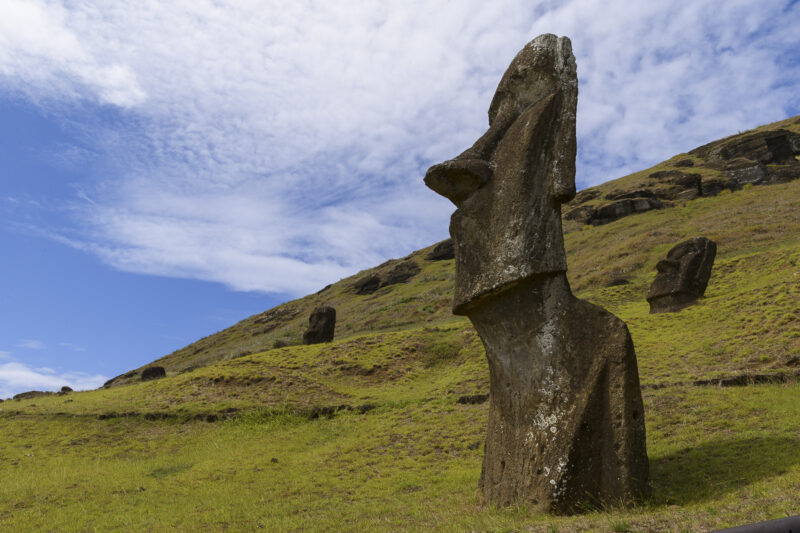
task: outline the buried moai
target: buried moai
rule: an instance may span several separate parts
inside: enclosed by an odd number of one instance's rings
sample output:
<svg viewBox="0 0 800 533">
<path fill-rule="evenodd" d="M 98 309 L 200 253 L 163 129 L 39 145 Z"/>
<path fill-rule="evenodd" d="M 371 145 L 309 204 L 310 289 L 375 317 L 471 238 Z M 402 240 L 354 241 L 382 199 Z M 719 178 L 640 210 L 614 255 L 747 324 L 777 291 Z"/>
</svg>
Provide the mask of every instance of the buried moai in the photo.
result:
<svg viewBox="0 0 800 533">
<path fill-rule="evenodd" d="M 325 306 L 315 308 L 309 317 L 309 326 L 303 335 L 303 343 L 308 345 L 327 342 L 331 342 L 334 337 L 336 318 L 336 312 L 333 307 Z"/>
<path fill-rule="evenodd" d="M 666 258 L 661 260 L 657 263 L 657 274 L 647 294 L 647 299 L 650 305 L 650 313 L 656 313 L 677 311 L 693 303 L 705 293 L 710 277 L 716 253 L 716 243 L 704 237 L 696 237 L 680 243 L 669 250 Z"/>
<path fill-rule="evenodd" d="M 573 297 L 568 284 L 559 205 L 575 195 L 577 74 L 569 39 L 548 34 L 535 38 L 518 53 L 502 78 L 489 108 L 489 129 L 473 146 L 457 157 L 429 168 L 424 183 L 457 205 L 449 227 L 455 246 L 456 274 L 453 313 L 470 317 L 485 347 L 490 371 L 490 400 L 488 426 L 480 484 L 487 501 L 497 504 L 525 503 L 538 510 L 567 513 L 587 506 L 629 502 L 649 493 L 649 467 L 646 452 L 644 416 L 634 346 L 625 323 L 602 308 Z"/>
</svg>

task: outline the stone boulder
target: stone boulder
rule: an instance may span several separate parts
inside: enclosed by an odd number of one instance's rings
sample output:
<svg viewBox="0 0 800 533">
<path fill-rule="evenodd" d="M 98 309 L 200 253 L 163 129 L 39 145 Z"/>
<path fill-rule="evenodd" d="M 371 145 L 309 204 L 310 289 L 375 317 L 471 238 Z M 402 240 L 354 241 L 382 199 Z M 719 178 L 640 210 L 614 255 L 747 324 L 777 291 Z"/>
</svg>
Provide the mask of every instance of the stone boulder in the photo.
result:
<svg viewBox="0 0 800 533">
<path fill-rule="evenodd" d="M 309 318 L 309 326 L 303 337 L 303 344 L 314 344 L 333 341 L 336 319 L 336 312 L 333 307 L 323 306 L 314 309 Z"/>
<path fill-rule="evenodd" d="M 689 152 L 692 155 L 703 158 L 707 167 L 723 171 L 724 178 L 729 181 L 728 188 L 736 189 L 748 184 L 756 185 L 781 183 L 800 178 L 800 163 L 797 159 L 800 154 L 800 134 L 785 130 L 779 129 L 756 132 L 719 140 L 697 148 Z"/>
<path fill-rule="evenodd" d="M 354 282 L 352 286 L 356 293 L 360 295 L 366 295 L 374 293 L 379 289 L 388 286 L 406 282 L 422 270 L 412 259 L 406 259 L 401 261 L 391 260 L 384 264 L 379 272 L 366 275 Z"/>
<path fill-rule="evenodd" d="M 67 386 L 62 386 L 60 390 L 61 393 L 65 393 L 64 394 L 73 392 L 73 390 L 71 387 Z"/>
<path fill-rule="evenodd" d="M 398 262 L 398 263 L 382 276 L 381 287 L 407 282 L 414 276 L 420 272 L 421 268 L 411 259 Z"/>
<path fill-rule="evenodd" d="M 572 512 L 588 507 L 631 502 L 649 493 L 649 466 L 646 451 L 644 416 L 635 353 L 629 331 L 621 320 L 601 308 L 572 296 L 567 280 L 560 207 L 575 196 L 577 73 L 569 39 L 548 34 L 537 37 L 519 52 L 503 76 L 489 108 L 489 129 L 473 146 L 455 158 L 430 167 L 424 179 L 427 186 L 456 204 L 449 227 L 455 246 L 455 275 L 454 314 L 468 316 L 483 342 L 489 366 L 490 381 L 488 425 L 480 484 L 485 498 L 494 505 L 525 504 L 535 511 Z M 655 209 L 654 198 L 619 199 L 635 211 L 640 201 Z"/>
<path fill-rule="evenodd" d="M 163 366 L 151 366 L 144 369 L 141 374 L 141 381 L 148 381 L 162 378 L 166 377 L 166 372 Z"/>
<path fill-rule="evenodd" d="M 669 251 L 666 258 L 657 263 L 657 275 L 647 294 L 647 300 L 650 304 L 650 313 L 678 311 L 694 302 L 704 294 L 709 281 L 716 253 L 716 243 L 704 237 L 697 237 L 678 244 Z"/>
<path fill-rule="evenodd" d="M 605 224 L 636 213 L 641 213 L 652 210 L 663 208 L 665 204 L 656 198 L 650 197 L 635 197 L 620 200 L 598 207 L 589 221 L 592 225 L 598 225 Z"/>
<path fill-rule="evenodd" d="M 370 274 L 359 279 L 353 284 L 356 294 L 363 295 L 371 294 L 377 291 L 381 285 L 381 278 L 376 274 Z"/>
<path fill-rule="evenodd" d="M 452 238 L 449 238 L 437 244 L 431 252 L 426 257 L 427 260 L 432 261 L 437 261 L 453 259 L 455 258 L 454 246 Z"/>
</svg>

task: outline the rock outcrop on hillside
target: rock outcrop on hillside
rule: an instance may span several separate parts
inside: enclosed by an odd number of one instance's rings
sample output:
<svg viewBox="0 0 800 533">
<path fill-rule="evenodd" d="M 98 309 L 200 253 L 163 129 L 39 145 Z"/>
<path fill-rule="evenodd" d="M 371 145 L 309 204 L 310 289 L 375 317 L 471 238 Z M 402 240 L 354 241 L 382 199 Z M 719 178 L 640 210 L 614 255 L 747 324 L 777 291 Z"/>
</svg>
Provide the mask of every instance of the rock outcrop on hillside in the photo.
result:
<svg viewBox="0 0 800 533">
<path fill-rule="evenodd" d="M 582 191 L 565 208 L 565 218 L 586 224 L 598 225 L 608 223 L 629 215 L 667 207 L 699 197 L 715 196 L 725 189 L 735 191 L 749 185 L 764 185 L 782 183 L 800 178 L 800 134 L 784 129 L 771 129 L 763 131 L 742 134 L 715 141 L 690 151 L 689 157 L 677 159 L 663 169 L 650 173 L 644 186 L 629 190 L 616 190 L 603 194 L 596 187 Z"/>
<path fill-rule="evenodd" d="M 452 239 L 450 238 L 437 244 L 431 252 L 426 256 L 426 260 L 435 261 L 454 259 L 454 245 Z"/>
<path fill-rule="evenodd" d="M 160 366 L 149 366 L 142 371 L 141 376 L 141 381 L 148 381 L 162 378 L 167 376 L 164 367 Z"/>
<path fill-rule="evenodd" d="M 381 288 L 392 285 L 407 282 L 421 270 L 419 266 L 411 259 L 406 259 L 399 261 L 391 260 L 384 264 L 389 268 L 379 268 L 378 272 L 373 272 L 356 280 L 352 286 L 356 293 L 362 295 L 372 294 Z"/>
<path fill-rule="evenodd" d="M 760 161 L 769 180 L 756 184 L 761 185 L 776 180 L 792 179 L 797 176 L 797 166 L 787 154 L 797 152 L 797 137 L 800 132 L 800 116 L 761 127 L 757 130 L 719 140 L 694 150 L 692 154 L 680 154 L 651 168 L 578 192 L 573 200 L 563 205 L 568 231 L 580 227 L 574 220 L 599 224 L 609 222 L 616 216 L 635 216 L 645 210 L 656 210 L 664 220 L 670 220 L 669 208 L 702 196 L 712 196 L 724 190 L 735 190 L 738 186 L 725 173 L 724 166 L 737 159 Z M 339 309 L 339 302 L 347 302 L 351 296 L 359 300 L 353 309 L 358 313 L 367 313 L 374 300 L 391 300 L 393 290 L 403 291 L 401 284 L 377 293 L 387 274 L 400 263 L 411 261 L 424 269 L 434 266 L 430 263 L 435 247 L 431 246 L 402 259 L 395 259 L 331 284 L 317 294 L 278 306 L 247 318 L 224 330 L 209 335 L 152 362 L 176 374 L 249 353 L 272 349 L 276 346 L 298 344 L 307 326 L 307 318 L 314 308 L 326 302 Z M 112 387 L 140 381 L 142 367 L 122 374 L 108 381 L 103 387 Z M 427 323 L 441 311 L 440 296 L 428 298 L 423 305 L 426 310 L 419 314 Z M 624 269 L 611 272 L 601 283 L 610 286 L 632 281 Z M 442 265 L 441 272 L 423 278 L 442 281 L 453 275 L 449 265 Z M 414 266 L 399 268 L 397 274 L 411 275 L 405 282 L 417 282 Z M 374 294 L 374 298 L 361 298 L 356 287 L 361 280 L 368 281 L 362 294 Z M 573 287 L 579 287 L 586 272 L 573 271 Z M 643 199 L 626 205 L 602 208 L 619 202 Z M 414 305 L 414 294 L 406 294 L 408 307 Z M 362 331 L 349 320 L 348 332 Z M 779 132 L 776 139 L 763 132 Z M 406 276 L 391 275 L 392 279 L 399 280 Z M 364 329 L 376 327 L 374 322 Z"/>
<path fill-rule="evenodd" d="M 644 415 L 633 343 L 625 323 L 603 309 L 574 297 L 567 282 L 560 205 L 575 196 L 575 117 L 577 102 L 577 72 L 569 38 L 543 34 L 531 42 L 517 55 L 502 78 L 489 109 L 489 129 L 473 146 L 457 157 L 429 168 L 424 183 L 457 205 L 449 226 L 455 245 L 456 268 L 453 312 L 470 318 L 484 344 L 490 372 L 490 398 L 488 426 L 480 484 L 485 498 L 494 505 L 525 504 L 542 511 L 570 512 L 592 505 L 616 504 L 640 498 L 649 492 L 649 469 L 646 451 Z M 636 207 L 636 199 L 620 199 Z"/>
</svg>

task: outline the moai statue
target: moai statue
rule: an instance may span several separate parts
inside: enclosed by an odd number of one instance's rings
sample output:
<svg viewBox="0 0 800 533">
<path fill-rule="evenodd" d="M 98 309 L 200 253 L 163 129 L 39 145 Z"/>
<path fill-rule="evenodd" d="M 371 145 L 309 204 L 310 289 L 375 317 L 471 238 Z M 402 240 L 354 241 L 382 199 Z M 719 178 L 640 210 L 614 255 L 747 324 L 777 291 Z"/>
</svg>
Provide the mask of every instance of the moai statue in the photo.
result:
<svg viewBox="0 0 800 533">
<path fill-rule="evenodd" d="M 454 159 L 430 167 L 424 181 L 433 190 L 451 200 L 458 208 L 451 217 L 450 232 L 455 244 L 456 274 L 453 313 L 469 316 L 484 344 L 490 369 L 490 401 L 488 427 L 480 485 L 487 500 L 498 505 L 525 503 L 538 510 L 566 513 L 588 506 L 627 503 L 649 493 L 649 467 L 646 452 L 644 416 L 634 347 L 625 323 L 604 309 L 573 297 L 567 280 L 560 205 L 575 196 L 577 74 L 569 38 L 545 34 L 531 41 L 518 53 L 503 76 L 489 108 L 489 129 L 473 146 Z"/>
<path fill-rule="evenodd" d="M 322 306 L 314 309 L 309 318 L 309 327 L 303 335 L 303 343 L 307 345 L 327 342 L 331 342 L 334 336 L 336 317 L 336 310 L 332 307 L 326 306 Z"/>
<path fill-rule="evenodd" d="M 647 297 L 651 313 L 670 312 L 677 311 L 693 303 L 704 294 L 709 281 L 716 253 L 716 243 L 704 237 L 696 237 L 680 243 L 669 250 L 667 257 L 657 263 L 657 275 L 649 290 Z"/>
</svg>

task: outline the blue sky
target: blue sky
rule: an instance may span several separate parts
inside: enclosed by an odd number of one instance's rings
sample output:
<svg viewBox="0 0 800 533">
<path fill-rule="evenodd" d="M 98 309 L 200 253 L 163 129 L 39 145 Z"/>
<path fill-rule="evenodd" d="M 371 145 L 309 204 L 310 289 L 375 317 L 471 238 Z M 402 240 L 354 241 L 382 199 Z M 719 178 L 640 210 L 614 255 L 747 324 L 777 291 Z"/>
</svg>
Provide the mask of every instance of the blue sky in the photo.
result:
<svg viewBox="0 0 800 533">
<path fill-rule="evenodd" d="M 356 2 L 177 0 L 155 4 L 113 1 L 3 0 L 0 4 L 0 246 L 4 253 L 0 268 L 0 398 L 29 389 L 90 388 L 266 308 L 446 237 L 451 205 L 422 186 L 425 168 L 462 152 L 485 130 L 488 105 L 501 73 L 524 43 L 543 32 L 571 36 L 579 71 L 578 186 L 585 187 L 624 175 L 719 137 L 800 113 L 800 3 L 796 1 L 625 2 L 563 1 Z"/>
</svg>

